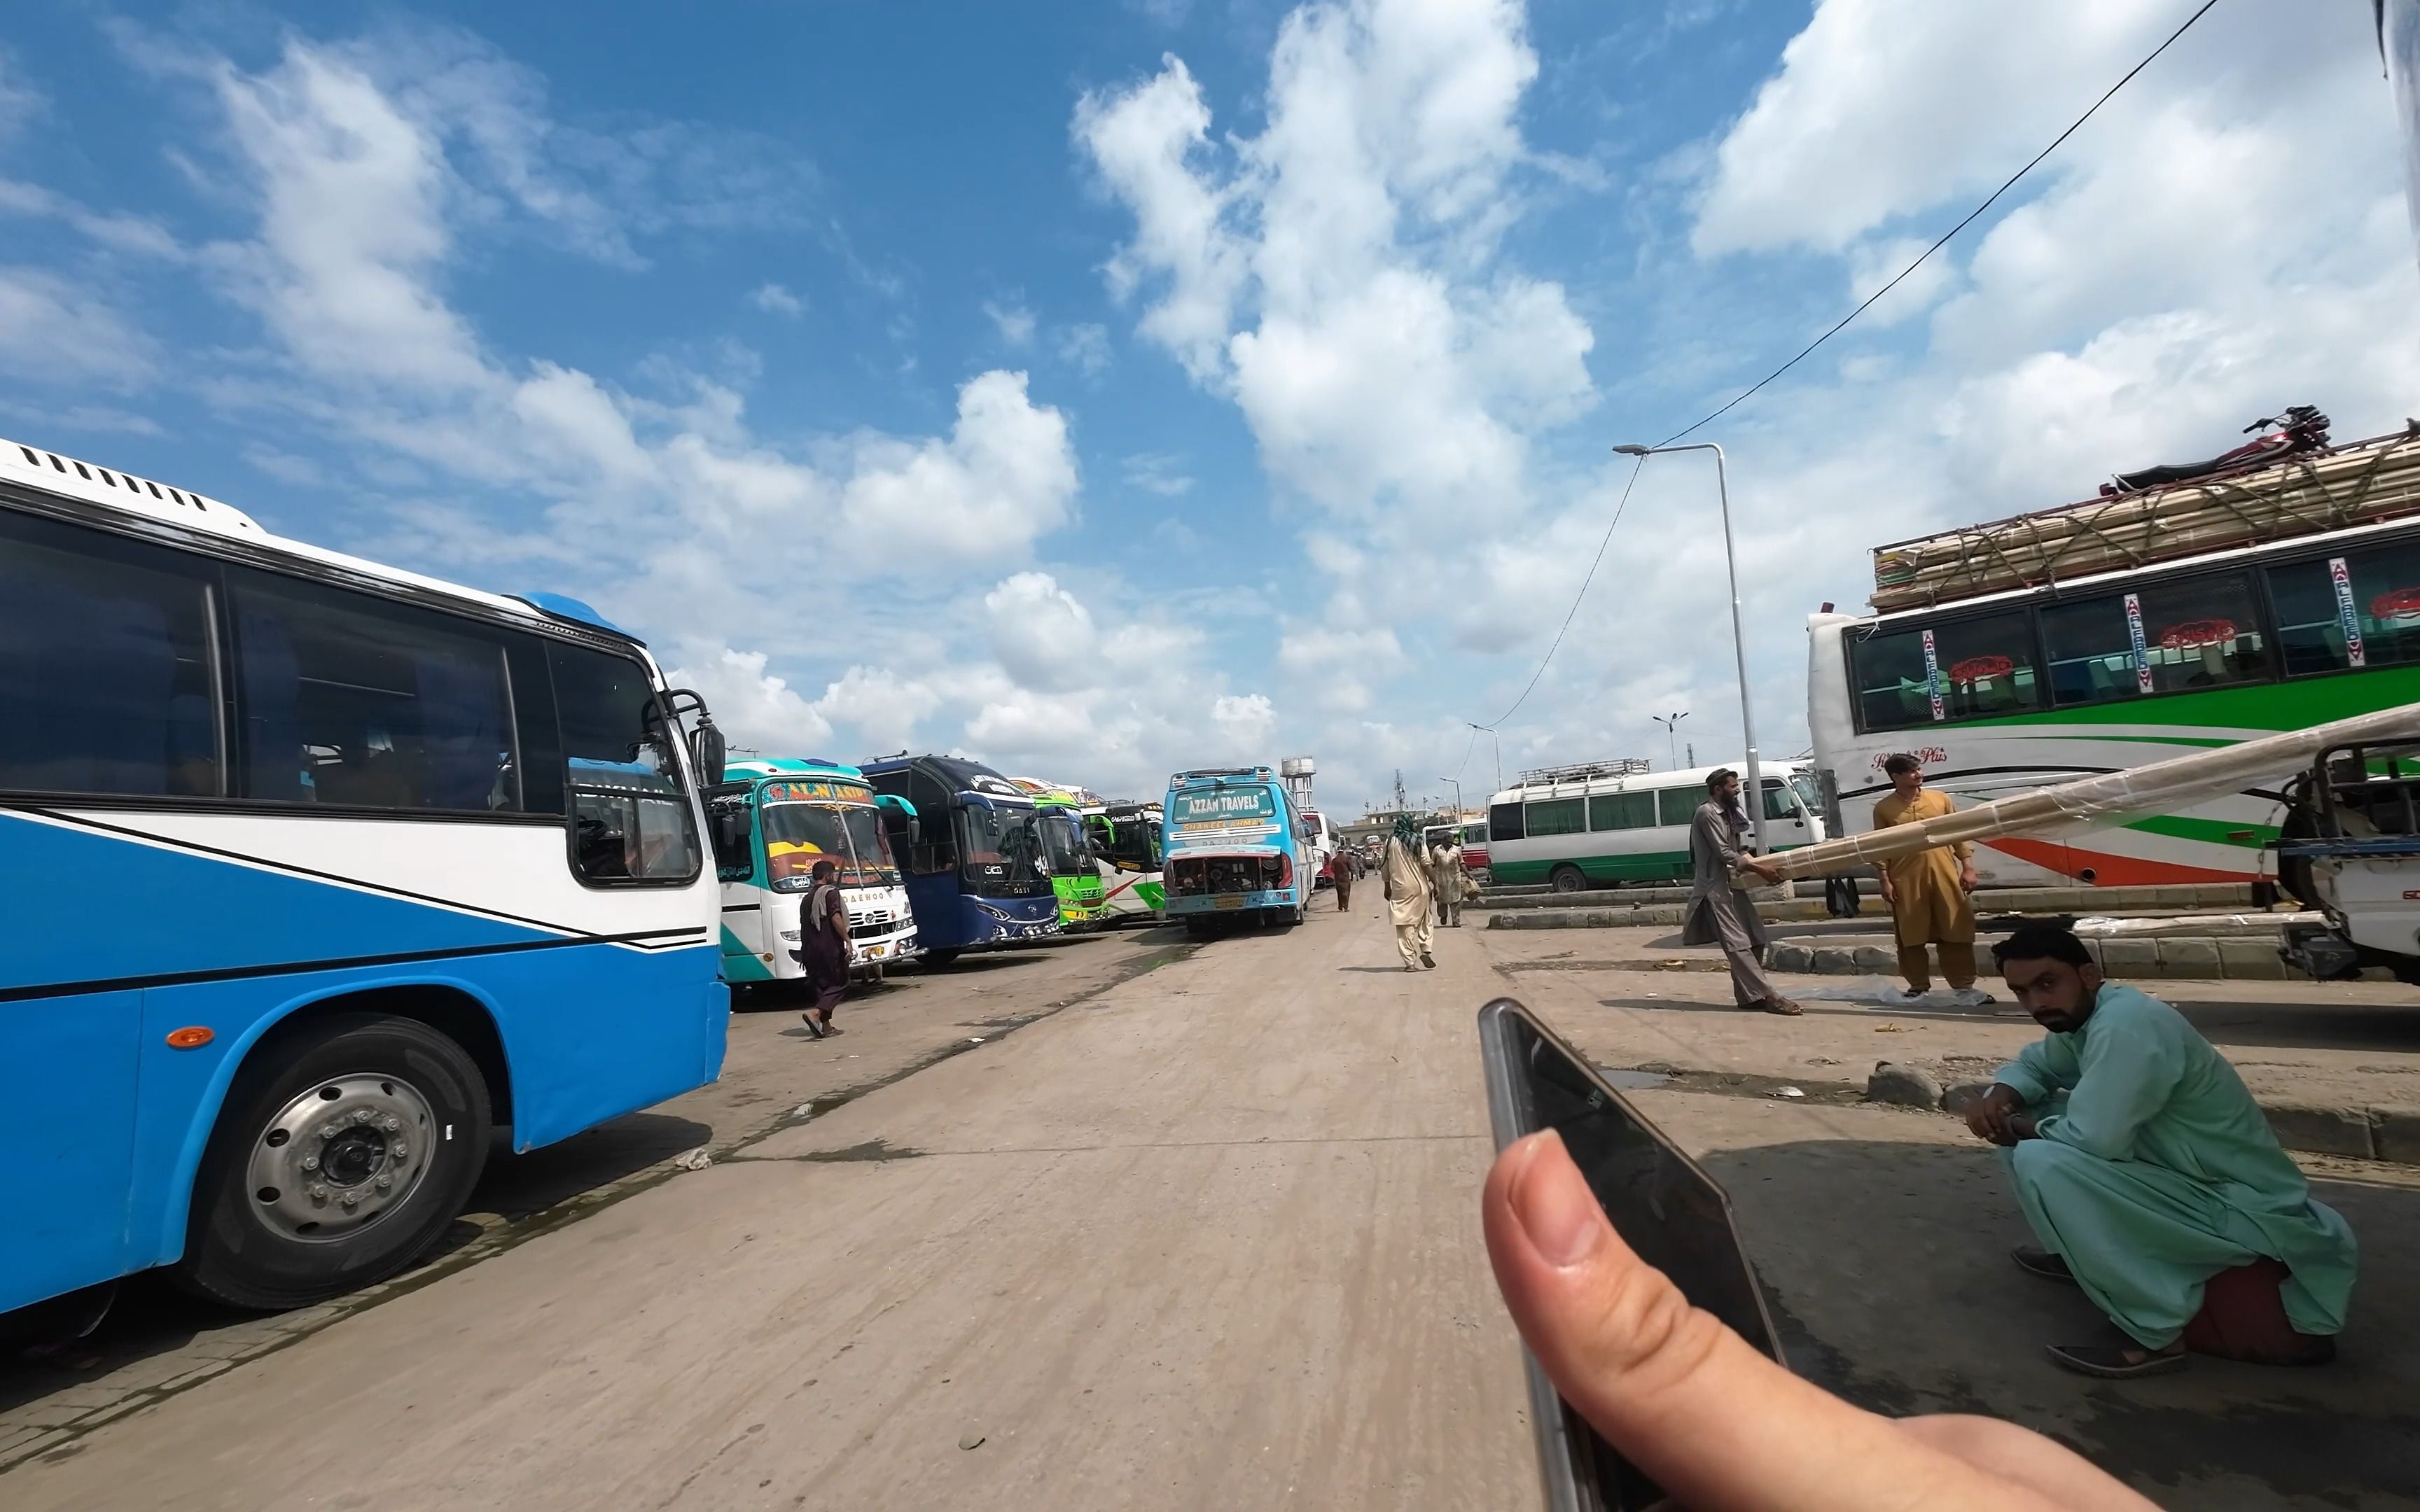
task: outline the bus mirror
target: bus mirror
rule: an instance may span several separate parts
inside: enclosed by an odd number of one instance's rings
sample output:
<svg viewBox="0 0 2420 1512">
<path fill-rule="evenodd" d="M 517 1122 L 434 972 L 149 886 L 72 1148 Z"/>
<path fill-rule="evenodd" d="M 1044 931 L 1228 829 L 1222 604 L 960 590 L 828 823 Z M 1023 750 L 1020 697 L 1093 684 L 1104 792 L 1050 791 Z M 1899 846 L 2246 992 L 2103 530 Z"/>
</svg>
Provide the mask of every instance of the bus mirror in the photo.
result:
<svg viewBox="0 0 2420 1512">
<path fill-rule="evenodd" d="M 723 778 L 727 754 L 726 739 L 713 721 L 709 713 L 701 705 L 698 711 L 699 723 L 690 735 L 691 755 L 699 782 L 705 785 L 720 783 Z"/>
</svg>

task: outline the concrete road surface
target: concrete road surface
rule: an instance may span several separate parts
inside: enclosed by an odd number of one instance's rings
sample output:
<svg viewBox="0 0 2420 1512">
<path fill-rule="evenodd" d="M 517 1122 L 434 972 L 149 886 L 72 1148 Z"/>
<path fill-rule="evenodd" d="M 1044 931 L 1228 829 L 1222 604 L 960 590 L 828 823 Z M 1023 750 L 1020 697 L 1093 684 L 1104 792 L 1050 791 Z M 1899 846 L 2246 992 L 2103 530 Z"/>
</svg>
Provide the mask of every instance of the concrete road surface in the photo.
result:
<svg viewBox="0 0 2420 1512">
<path fill-rule="evenodd" d="M 89 1418 L 0 1478 L 0 1507 L 46 1508 L 1202 1507 L 1518 1507 L 1537 1504 L 1516 1348 L 1486 1273 L 1474 1202 L 1488 1153 L 1471 1016 L 1503 991 L 1530 999 L 1606 1064 L 1682 1072 L 1635 1095 L 1730 1187 L 1797 1369 L 1879 1411 L 1989 1411 L 2054 1432 L 2176 1508 L 2420 1506 L 2420 1284 L 2401 1259 L 2420 1246 L 2420 1172 L 2314 1157 L 2319 1192 L 2354 1221 L 2368 1260 L 2341 1362 L 2322 1371 L 2264 1371 L 2198 1360 L 2186 1374 L 2120 1386 L 2058 1373 L 2040 1345 L 2089 1331 L 2075 1294 L 2027 1280 L 2005 1257 L 2024 1230 L 1987 1152 L 1945 1116 L 1853 1103 L 1876 1046 L 1948 1070 L 1995 1057 L 2030 1031 L 1998 1013 L 1965 1022 L 1826 1006 L 1798 1022 L 1731 1012 L 1718 974 L 1637 969 L 1637 948 L 1574 952 L 1575 937 L 1439 931 L 1440 970 L 1404 974 L 1370 891 L 1351 918 L 1324 899 L 1303 928 L 1187 947 L 1153 931 L 902 981 L 843 1008 L 841 1040 L 799 1039 L 791 1014 L 740 1015 L 725 1083 L 498 1171 L 455 1251 L 412 1277 L 306 1319 L 276 1324 L 138 1308 L 71 1385 L 45 1396 L 29 1366 L 0 1368 L 0 1400 L 37 1416 L 85 1392 Z M 2382 1019 L 2363 1044 L 2302 1050 L 2291 1001 L 2230 1008 L 2257 1028 L 2220 1041 L 2267 1077 L 2420 1077 L 2420 1042 Z M 663 1158 L 696 1147 L 713 1163 L 680 1171 Z M 190 1356 L 216 1343 L 216 1367 L 187 1373 Z"/>
<path fill-rule="evenodd" d="M 1470 1018 L 1495 980 L 1475 950 L 1449 941 L 1445 968 L 1415 978 L 1398 970 L 1373 908 L 1340 919 L 1326 903 L 1297 931 L 1220 940 L 1073 1007 L 353 1316 L 0 1477 L 9 1508 L 492 1508 L 1009 1506 L 1497 1506 L 1522 1504 L 1534 1487 L 1515 1346 L 1490 1288 L 1475 1221 L 1475 1194 L 1488 1156 Z M 879 1010 L 858 1012 L 837 1047 L 883 1038 Z"/>
</svg>

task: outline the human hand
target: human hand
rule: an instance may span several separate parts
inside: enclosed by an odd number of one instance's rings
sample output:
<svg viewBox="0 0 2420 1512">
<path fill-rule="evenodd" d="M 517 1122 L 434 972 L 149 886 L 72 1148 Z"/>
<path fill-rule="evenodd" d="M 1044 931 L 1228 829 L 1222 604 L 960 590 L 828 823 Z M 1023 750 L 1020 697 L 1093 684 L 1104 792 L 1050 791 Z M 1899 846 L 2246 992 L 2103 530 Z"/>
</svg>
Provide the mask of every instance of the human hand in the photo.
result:
<svg viewBox="0 0 2420 1512">
<path fill-rule="evenodd" d="M 2010 1136 L 2010 1143 L 2039 1137 L 2037 1122 L 2033 1117 L 2020 1113 L 2009 1115 L 2006 1122 L 2006 1127 Z"/>
<path fill-rule="evenodd" d="M 2009 1123 L 2023 1104 L 2016 1092 L 2006 1085 L 1994 1084 L 1991 1088 L 1968 1105 L 1965 1116 L 1970 1131 L 1978 1137 L 1996 1145 L 2007 1146 L 2016 1142 Z"/>
<path fill-rule="evenodd" d="M 1887 906 L 1896 906 L 1896 887 L 1886 872 L 1883 872 L 1880 879 L 1880 889 L 1881 895 Z"/>
<path fill-rule="evenodd" d="M 1743 857 L 1744 868 L 1759 877 L 1768 885 L 1778 885 L 1781 879 L 1779 869 L 1770 861 L 1752 857 Z"/>
<path fill-rule="evenodd" d="M 1962 891 L 1971 893 L 1979 886 L 1979 875 L 1971 860 L 1962 864 L 1960 874 L 1960 885 Z"/>
<path fill-rule="evenodd" d="M 1890 1420 L 1858 1409 L 1770 1361 L 1711 1315 L 1691 1307 L 1667 1276 L 1641 1261 L 1615 1233 L 1557 1135 L 1550 1131 L 1517 1141 L 1497 1156 L 1481 1197 L 1485 1239 L 1499 1288 L 1522 1337 L 1565 1400 L 1683 1506 L 1748 1512 L 1868 1512 L 1876 1507 L 1958 1506 L 1964 1512 L 2149 1512 L 2153 1505 L 2078 1456 L 2040 1435 L 1996 1419 L 1955 1414 Z"/>
</svg>

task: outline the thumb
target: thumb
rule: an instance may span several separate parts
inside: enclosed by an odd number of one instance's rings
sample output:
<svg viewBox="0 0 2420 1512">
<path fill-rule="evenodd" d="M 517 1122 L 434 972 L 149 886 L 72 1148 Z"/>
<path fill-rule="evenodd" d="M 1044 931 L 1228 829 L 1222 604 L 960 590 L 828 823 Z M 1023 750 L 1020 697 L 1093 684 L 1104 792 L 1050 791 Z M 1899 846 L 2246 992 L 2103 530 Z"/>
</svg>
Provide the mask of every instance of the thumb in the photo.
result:
<svg viewBox="0 0 2420 1512">
<path fill-rule="evenodd" d="M 1640 1260 L 1614 1230 L 1557 1134 L 1550 1130 L 1507 1146 L 1489 1174 L 1482 1199 L 1486 1242 L 1502 1294 L 1522 1336 L 1564 1399 L 1680 1504 L 1694 1508 L 1789 1508 L 1792 1512 L 1854 1512 L 1948 1505 L 2047 1509 L 2050 1504 L 1990 1477 L 1797 1377 L 1767 1359 L 1713 1316 L 1693 1307 L 1667 1276 Z"/>
</svg>

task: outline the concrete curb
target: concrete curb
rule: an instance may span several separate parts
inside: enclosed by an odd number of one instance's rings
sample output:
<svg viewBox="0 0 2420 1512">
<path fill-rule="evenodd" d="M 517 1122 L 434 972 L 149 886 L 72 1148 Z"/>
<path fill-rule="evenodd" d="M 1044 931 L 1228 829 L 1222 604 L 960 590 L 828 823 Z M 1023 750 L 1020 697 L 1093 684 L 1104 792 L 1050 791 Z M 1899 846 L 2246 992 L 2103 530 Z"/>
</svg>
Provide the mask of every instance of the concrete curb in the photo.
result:
<svg viewBox="0 0 2420 1512">
<path fill-rule="evenodd" d="M 2144 909 L 2251 908 L 2251 887 L 2242 884 L 2195 884 L 2183 885 L 2041 887 L 1990 887 L 1978 890 L 1973 897 L 1978 913 L 2032 913 L 2104 914 Z M 1577 893 L 1557 893 L 1550 890 L 1486 891 L 1465 905 L 1469 908 L 1506 911 L 1530 910 L 1612 909 L 1685 903 L 1692 890 L 1685 887 L 1598 888 Z M 1788 901 L 1776 896 L 1779 889 L 1759 888 L 1753 894 L 1761 908 L 1788 906 L 1796 902 L 1822 903 L 1821 886 L 1801 883 Z M 1887 911 L 1878 908 L 1867 918 L 1887 918 Z M 1869 884 L 1861 889 L 1862 897 L 1875 896 Z"/>
<path fill-rule="evenodd" d="M 2118 980 L 2311 980 L 2307 974 L 2288 964 L 2279 954 L 2281 936 L 2184 936 L 2084 940 L 2105 974 Z M 1875 945 L 1844 946 L 1810 938 L 1776 939 L 1768 949 L 1765 964 L 1774 971 L 1836 975 L 1896 974 L 1896 949 Z"/>
<path fill-rule="evenodd" d="M 2395 1106 L 2335 1106 L 2261 1102 L 2260 1107 L 2280 1145 L 2289 1150 L 2348 1157 L 2407 1165 L 2420 1165 L 2420 1110 Z M 1990 1084 L 1975 1083 L 1951 1087 L 1943 1093 L 1940 1107 L 1953 1116 L 1962 1116 L 1967 1103 Z"/>
</svg>

